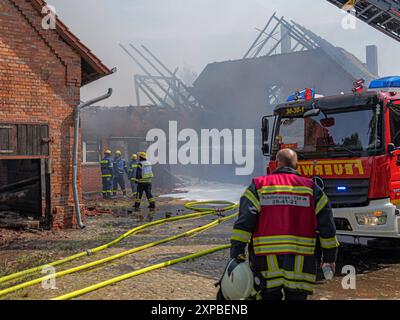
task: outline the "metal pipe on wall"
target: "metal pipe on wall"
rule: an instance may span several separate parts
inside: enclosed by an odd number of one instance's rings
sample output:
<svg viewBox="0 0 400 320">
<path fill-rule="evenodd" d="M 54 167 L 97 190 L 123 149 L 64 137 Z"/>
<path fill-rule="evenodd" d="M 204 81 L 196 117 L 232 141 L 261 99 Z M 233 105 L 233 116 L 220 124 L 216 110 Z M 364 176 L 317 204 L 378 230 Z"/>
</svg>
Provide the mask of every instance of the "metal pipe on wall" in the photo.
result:
<svg viewBox="0 0 400 320">
<path fill-rule="evenodd" d="M 86 228 L 82 221 L 81 216 L 80 205 L 78 193 L 77 182 L 77 170 L 78 156 L 79 134 L 80 110 L 93 104 L 106 99 L 112 95 L 113 89 L 109 88 L 108 92 L 104 95 L 98 97 L 86 102 L 83 102 L 76 107 L 74 113 L 74 135 L 73 152 L 72 175 L 73 173 L 72 180 L 72 184 L 74 204 L 76 216 L 77 224 L 81 229 Z"/>
</svg>

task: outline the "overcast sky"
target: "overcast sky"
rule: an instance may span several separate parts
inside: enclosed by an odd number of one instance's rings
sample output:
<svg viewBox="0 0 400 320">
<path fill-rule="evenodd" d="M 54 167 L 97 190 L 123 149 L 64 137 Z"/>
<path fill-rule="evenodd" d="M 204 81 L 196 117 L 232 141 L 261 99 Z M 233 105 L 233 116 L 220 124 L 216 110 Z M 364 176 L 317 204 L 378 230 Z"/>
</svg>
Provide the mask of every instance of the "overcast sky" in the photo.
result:
<svg viewBox="0 0 400 320">
<path fill-rule="evenodd" d="M 376 44 L 379 49 L 380 72 L 382 76 L 400 74 L 400 44 L 359 20 L 355 30 L 345 30 L 340 26 L 345 13 L 324 0 L 83 0 L 49 0 L 48 4 L 54 5 L 59 16 L 76 35 L 108 66 L 119 68 L 117 73 L 82 88 L 82 99 L 88 99 L 105 92 L 109 86 L 114 88 L 114 96 L 102 104 L 107 105 L 135 105 L 133 77 L 135 73 L 142 73 L 120 48 L 119 43 L 126 45 L 130 43 L 137 45 L 145 44 L 172 69 L 186 65 L 199 74 L 208 63 L 216 61 L 233 60 L 241 58 L 257 35 L 255 28 L 262 28 L 273 13 L 298 22 L 337 46 L 345 48 L 365 62 L 365 45 Z"/>
</svg>

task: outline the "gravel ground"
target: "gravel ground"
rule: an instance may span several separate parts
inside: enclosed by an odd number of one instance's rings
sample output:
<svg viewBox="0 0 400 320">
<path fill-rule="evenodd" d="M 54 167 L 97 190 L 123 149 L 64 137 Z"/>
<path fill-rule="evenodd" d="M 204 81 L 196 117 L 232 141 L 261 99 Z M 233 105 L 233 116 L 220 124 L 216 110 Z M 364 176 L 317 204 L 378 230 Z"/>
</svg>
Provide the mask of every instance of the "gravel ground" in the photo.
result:
<svg viewBox="0 0 400 320">
<path fill-rule="evenodd" d="M 114 213 L 91 217 L 86 220 L 87 227 L 84 231 L 76 230 L 48 231 L 36 233 L 27 233 L 13 232 L 13 241 L 0 248 L 0 276 L 30 267 L 49 262 L 98 245 L 106 243 L 135 226 L 170 215 L 179 215 L 191 212 L 183 208 L 183 203 L 177 200 L 165 199 L 158 199 L 159 208 L 156 213 L 150 213 L 146 207 L 139 213 L 128 213 L 130 201 L 121 200 L 110 203 L 95 203 L 99 208 L 112 209 Z M 222 273 L 229 256 L 229 250 L 223 250 L 206 256 L 143 274 L 82 296 L 76 299 L 191 299 L 215 299 L 216 289 L 214 285 Z M 351 245 L 342 245 L 340 252 L 336 277 L 331 282 L 319 281 L 312 299 L 400 299 L 400 276 L 400 249 L 380 250 Z M 7 295 L 2 299 L 49 299 L 154 264 L 228 243 L 233 224 L 232 220 L 192 237 L 183 238 L 127 256 L 99 267 L 56 279 L 56 289 L 44 289 L 38 285 Z M 204 225 L 213 221 L 214 217 L 206 217 L 198 219 L 174 222 L 151 228 L 130 237 L 110 248 L 93 256 L 80 259 L 59 267 L 58 271 L 109 256 L 123 251 Z M 346 290 L 342 288 L 343 276 L 339 273 L 344 265 L 352 265 L 357 269 L 356 290 Z"/>
</svg>

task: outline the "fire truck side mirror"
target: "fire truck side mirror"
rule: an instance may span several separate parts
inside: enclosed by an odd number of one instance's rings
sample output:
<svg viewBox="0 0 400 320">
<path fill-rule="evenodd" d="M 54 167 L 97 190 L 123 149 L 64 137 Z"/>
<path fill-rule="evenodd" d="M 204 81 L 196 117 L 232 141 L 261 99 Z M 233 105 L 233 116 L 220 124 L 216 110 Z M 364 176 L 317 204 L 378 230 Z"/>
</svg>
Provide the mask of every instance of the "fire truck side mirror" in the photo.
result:
<svg viewBox="0 0 400 320">
<path fill-rule="evenodd" d="M 387 151 L 390 157 L 393 157 L 395 154 L 394 155 L 395 151 L 400 150 L 400 148 L 396 147 L 393 143 L 389 143 L 387 147 Z"/>
<path fill-rule="evenodd" d="M 397 161 L 396 162 L 397 166 L 400 166 L 400 153 L 398 152 L 400 149 L 400 148 L 395 146 L 395 144 L 391 143 L 389 143 L 387 148 L 389 156 L 392 158 L 396 156 L 397 157 Z"/>
<path fill-rule="evenodd" d="M 319 109 L 314 108 L 304 113 L 303 117 L 306 118 L 317 116 L 320 114 L 321 110 Z"/>
<path fill-rule="evenodd" d="M 263 117 L 262 122 L 262 151 L 264 155 L 269 155 L 270 150 L 269 141 L 268 143 L 269 137 L 269 117 Z"/>
</svg>

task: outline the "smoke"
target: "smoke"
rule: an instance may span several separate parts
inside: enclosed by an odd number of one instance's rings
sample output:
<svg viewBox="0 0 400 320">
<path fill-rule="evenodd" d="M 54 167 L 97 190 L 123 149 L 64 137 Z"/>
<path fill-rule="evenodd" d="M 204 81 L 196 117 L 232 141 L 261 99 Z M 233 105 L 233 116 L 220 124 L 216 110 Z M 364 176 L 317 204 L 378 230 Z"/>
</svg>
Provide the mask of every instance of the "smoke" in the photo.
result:
<svg viewBox="0 0 400 320">
<path fill-rule="evenodd" d="M 303 0 L 131 0 L 50 0 L 49 4 L 54 5 L 59 16 L 82 41 L 109 67 L 117 67 L 118 73 L 82 88 L 82 98 L 87 99 L 102 93 L 109 87 L 114 87 L 114 96 L 103 103 L 107 105 L 126 105 L 135 104 L 133 85 L 133 75 L 141 72 L 118 46 L 119 43 L 145 44 L 159 56 L 171 69 L 182 68 L 186 64 L 190 65 L 194 73 L 199 74 L 209 62 L 241 58 L 257 34 L 254 28 L 262 27 L 270 15 L 275 12 L 317 31 L 317 33 L 334 44 L 345 48 L 363 60 L 365 59 L 365 46 L 369 44 L 377 44 L 379 48 L 381 75 L 400 73 L 400 65 L 392 65 L 393 57 L 400 55 L 400 46 L 393 40 L 358 20 L 356 30 L 343 30 L 340 23 L 345 14 L 326 1 Z"/>
</svg>

